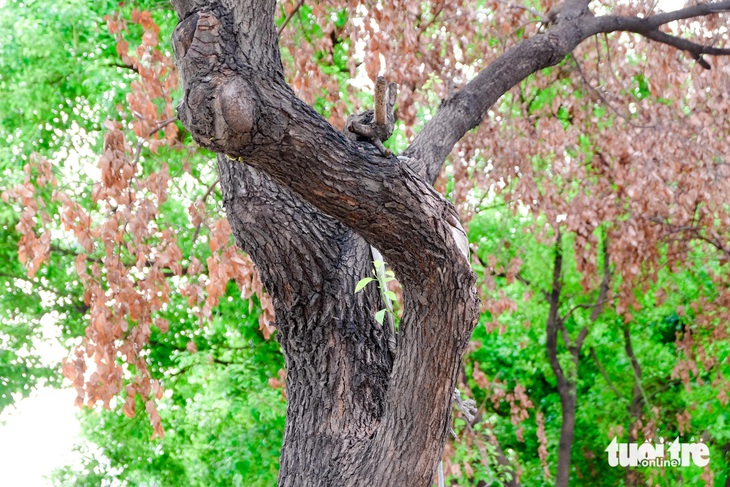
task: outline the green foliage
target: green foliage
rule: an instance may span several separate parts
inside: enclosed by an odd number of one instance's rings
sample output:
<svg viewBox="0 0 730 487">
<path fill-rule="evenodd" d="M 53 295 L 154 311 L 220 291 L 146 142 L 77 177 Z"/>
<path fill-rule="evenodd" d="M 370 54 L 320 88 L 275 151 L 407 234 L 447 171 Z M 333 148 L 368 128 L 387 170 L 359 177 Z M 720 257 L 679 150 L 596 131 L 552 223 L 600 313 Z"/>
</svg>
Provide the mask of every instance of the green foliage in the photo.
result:
<svg viewBox="0 0 730 487">
<path fill-rule="evenodd" d="M 386 314 L 387 313 L 396 319 L 392 304 L 397 298 L 396 294 L 387 287 L 388 283 L 395 280 L 395 273 L 391 270 L 385 270 L 386 262 L 379 260 L 374 260 L 372 272 L 374 277 L 366 277 L 357 282 L 355 289 L 355 293 L 360 292 L 371 282 L 376 282 L 383 301 L 386 307 L 376 312 L 375 318 L 378 323 L 382 325 Z"/>
<path fill-rule="evenodd" d="M 649 85 L 647 80 L 644 75 L 639 74 L 634 77 L 634 81 L 636 82 L 636 87 L 632 90 L 637 99 L 641 100 L 650 96 L 650 92 Z"/>
<path fill-rule="evenodd" d="M 4 206 L 0 215 L 0 285 L 2 289 L 0 296 L 0 411 L 14 402 L 28 395 L 34 388 L 43 385 L 55 386 L 60 384 L 59 363 L 50 361 L 47 351 L 44 357 L 39 349 L 47 349 L 43 342 L 58 345 L 70 337 L 80 335 L 84 328 L 83 318 L 86 308 L 80 297 L 84 294 L 78 281 L 70 280 L 65 272 L 60 271 L 65 256 L 54 255 L 50 265 L 46 266 L 32 279 L 28 278 L 17 257 L 19 235 L 14 229 L 18 218 Z"/>
<path fill-rule="evenodd" d="M 263 339 L 258 329 L 259 305 L 242 301 L 237 287 L 231 283 L 214 312 L 213 323 L 203 328 L 186 298 L 175 292 L 158 317 L 167 320 L 170 329 L 164 334 L 154 326 L 146 359 L 153 376 L 162 380 L 167 393 L 157 402 L 166 436 L 152 441 L 152 429 L 143 403 L 137 398 L 136 415 L 131 419 L 122 415 L 124 399 L 113 401 L 111 410 L 83 410 L 81 463 L 61 469 L 54 478 L 58 485 L 221 485 L 268 486 L 276 482 L 286 403 L 281 388 L 274 388 L 268 383 L 284 366 L 277 342 Z M 102 123 L 108 118 L 120 120 L 116 106 L 124 101 L 136 73 L 121 63 L 103 17 L 119 11 L 128 18 L 132 8 L 152 9 L 152 17 L 160 27 L 160 39 L 169 38 L 177 19 L 167 6 L 154 2 L 89 2 L 9 1 L 0 8 L 0 138 L 0 166 L 3 176 L 2 189 L 13 187 L 25 177 L 22 167 L 34 151 L 52 160 L 59 189 L 70 192 L 82 206 L 93 212 L 98 207 L 90 197 L 101 146 Z M 74 270 L 76 256 L 83 251 L 72 238 L 55 237 L 51 260 L 31 279 L 18 261 L 19 233 L 15 230 L 21 208 L 0 204 L 0 284 L 4 288 L 0 301 L 0 410 L 30 393 L 35 387 L 61 384 L 60 363 L 48 363 L 47 343 L 69 349 L 82 338 L 89 321 L 88 307 L 84 302 L 84 290 Z M 158 207 L 163 227 L 176 229 L 185 266 L 193 256 L 203 263 L 211 256 L 206 227 L 199 234 L 190 225 L 189 206 L 206 192 L 206 186 L 216 178 L 210 153 L 175 151 L 162 147 L 154 156 L 143 146 L 138 168 L 142 176 L 159 171 L 164 161 L 173 177 L 168 199 Z M 58 202 L 51 201 L 51 187 L 37 193 L 47 204 L 51 227 L 59 229 Z M 141 36 L 140 26 L 130 23 L 126 35 L 132 44 Z M 208 199 L 220 212 L 220 203 L 214 193 Z M 190 144 L 190 134 L 182 133 L 180 138 Z"/>
<path fill-rule="evenodd" d="M 106 0 L 94 2 L 75 0 L 56 2 L 45 0 L 9 0 L 0 9 L 0 94 L 0 138 L 3 142 L 0 152 L 0 167 L 6 181 L 27 157 L 34 151 L 45 153 L 59 151 L 67 157 L 80 149 L 89 139 L 78 137 L 89 134 L 91 140 L 102 141 L 98 135 L 104 120 L 116 113 L 115 106 L 122 102 L 135 73 L 121 63 L 116 53 L 114 40 L 106 28 L 104 17 L 120 10 L 119 2 Z M 169 38 L 176 19 L 172 11 L 156 8 L 156 20 L 163 25 L 160 37 Z M 136 1 L 121 8 L 128 13 L 133 7 L 148 8 L 154 1 Z M 92 145 L 97 151 L 101 145 Z"/>
<path fill-rule="evenodd" d="M 251 332 L 255 314 L 248 315 L 231 303 L 220 312 L 228 316 L 239 315 L 243 321 L 219 319 L 195 340 L 199 351 L 193 354 L 183 349 L 174 349 L 171 354 L 158 353 L 157 370 L 166 377 L 170 387 L 158 408 L 166 429 L 165 437 L 159 441 L 150 441 L 153 430 L 144 414 L 130 419 L 121 414 L 121 402 L 110 411 L 87 410 L 82 414 L 85 441 L 77 448 L 83 459 L 82 466 L 68 466 L 56 472 L 55 483 L 60 486 L 106 485 L 101 482 L 119 481 L 128 486 L 159 485 L 183 485 L 198 486 L 223 485 L 261 487 L 275 484 L 278 473 L 278 461 L 284 426 L 285 401 L 280 390 L 271 389 L 267 381 L 284 363 L 275 343 L 263 340 L 255 333 Z M 155 351 L 170 349 L 161 343 L 155 346 Z M 137 408 L 143 410 L 144 406 L 138 398 Z"/>
<path fill-rule="evenodd" d="M 575 267 L 576 244 L 572 234 L 563 234 L 562 313 L 575 309 L 565 323 L 568 334 L 575 339 L 583 326 L 589 326 L 589 333 L 580 353 L 579 367 L 575 370 L 566 348 L 559 347 L 561 366 L 576 381 L 578 401 L 572 477 L 600 479 L 595 485 L 620 485 L 624 480 L 624 469 L 609 468 L 604 451 L 615 433 L 619 441 L 628 442 L 631 425 L 637 420 L 630 411 L 638 393 L 630 359 L 627 355 L 624 328 L 628 327 L 634 354 L 642 368 L 640 381 L 646 421 L 656 421 L 655 434 L 671 439 L 678 436 L 688 443 L 691 438 L 680 430 L 678 416 L 688 411 L 691 417 L 690 431 L 703 432 L 709 439 L 711 467 L 720 483 L 728 475 L 723 460 L 723 449 L 730 434 L 727 410 L 712 383 L 710 370 L 697 363 L 698 374 L 690 374 L 686 384 L 674 373 L 678 358 L 689 358 L 678 348 L 676 340 L 689 330 L 699 335 L 703 333 L 695 323 L 696 303 L 712 299 L 718 294 L 709 276 L 705 251 L 699 251 L 692 256 L 697 265 L 692 269 L 673 273 L 667 266 L 660 271 L 656 282 L 637 292 L 641 307 L 632 311 L 633 318 L 628 325 L 612 306 L 606 309 L 594 324 L 589 318 L 590 310 L 575 307 L 596 301 L 596 293 L 582 290 L 580 274 Z M 470 241 L 478 246 L 477 257 L 485 266 L 476 268 L 486 299 L 497 300 L 502 296 L 519 303 L 513 311 L 496 315 L 488 311 L 483 314 L 472 338 L 474 345 L 465 362 L 465 372 L 477 403 L 485 405 L 484 420 L 475 426 L 492 429 L 503 450 L 514 452 L 523 471 L 521 483 L 528 486 L 551 485 L 542 470 L 538 455 L 536 411 L 544 413 L 550 466 L 557 464 L 557 448 L 562 421 L 561 408 L 554 375 L 547 360 L 545 341 L 549 304 L 545 295 L 551 288 L 554 250 L 550 232 L 534 232 L 543 226 L 541 221 L 503 208 L 481 211 L 470 223 Z M 470 485 L 487 472 L 494 479 L 499 467 L 495 459 L 476 452 L 474 445 L 461 445 L 457 440 L 455 460 L 473 465 L 474 476 L 455 479 L 462 485 Z M 640 475 L 658 475 L 660 485 L 704 485 L 701 468 L 692 466 L 672 469 L 639 468 Z M 512 391 L 518 384 L 524 386 L 534 405 L 525 421 L 515 424 L 511 419 L 510 404 L 499 396 L 499 390 Z M 730 346 L 724 341 L 711 341 L 706 352 L 714 373 L 730 374 Z M 504 272 L 516 258 L 521 260 L 519 278 L 510 278 Z M 476 372 L 477 367 L 489 381 L 487 389 Z M 517 430 L 524 427 L 524 442 L 518 439 Z M 659 302 L 656 296 L 667 294 L 666 300 Z M 612 383 L 607 383 L 600 366 Z"/>
</svg>

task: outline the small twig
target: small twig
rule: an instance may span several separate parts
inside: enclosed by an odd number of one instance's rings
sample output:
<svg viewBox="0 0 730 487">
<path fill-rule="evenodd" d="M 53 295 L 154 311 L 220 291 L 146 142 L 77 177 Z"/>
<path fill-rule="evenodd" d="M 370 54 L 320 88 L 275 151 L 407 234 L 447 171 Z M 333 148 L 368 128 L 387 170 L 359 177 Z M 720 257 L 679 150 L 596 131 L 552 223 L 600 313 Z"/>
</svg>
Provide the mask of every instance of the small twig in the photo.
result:
<svg viewBox="0 0 730 487">
<path fill-rule="evenodd" d="M 625 352 L 631 363 L 631 366 L 635 381 L 635 385 L 639 390 L 645 405 L 650 411 L 652 410 L 651 403 L 650 403 L 646 392 L 641 382 L 641 368 L 635 355 L 633 349 L 631 342 L 629 324 L 624 322 L 623 328 L 623 332 L 625 343 Z"/>
<path fill-rule="evenodd" d="M 511 3 L 504 0 L 496 0 L 500 3 L 512 9 L 516 9 L 523 10 L 530 13 L 539 19 L 543 23 L 548 23 L 548 18 L 533 8 L 518 4 Z"/>
<path fill-rule="evenodd" d="M 130 70 L 138 74 L 139 74 L 139 70 L 136 66 L 121 62 L 112 62 L 110 66 L 125 68 Z"/>
<path fill-rule="evenodd" d="M 657 7 L 658 3 L 658 0 L 653 0 L 648 10 L 648 11 L 642 16 L 647 17 L 655 15 L 655 11 Z"/>
<path fill-rule="evenodd" d="M 220 181 L 220 177 L 218 177 L 209 187 L 205 194 L 203 195 L 202 200 L 204 204 L 212 192 L 215 187 Z"/>
<path fill-rule="evenodd" d="M 174 116 L 161 122 L 148 134 L 148 137 L 150 137 L 168 125 L 176 121 L 178 116 Z"/>
<path fill-rule="evenodd" d="M 730 2 L 726 1 L 723 2 L 699 4 L 674 11 L 657 14 L 650 17 L 646 18 L 645 22 L 649 25 L 650 28 L 655 29 L 662 25 L 675 21 L 710 15 L 712 14 L 730 11 Z"/>
<path fill-rule="evenodd" d="M 291 19 L 303 5 L 304 4 L 304 0 L 300 0 L 298 3 L 286 18 L 281 26 L 279 27 L 277 35 L 280 36 L 284 29 L 290 21 Z"/>
<path fill-rule="evenodd" d="M 603 264 L 603 277 L 601 282 L 597 299 L 590 316 L 592 322 L 596 321 L 603 311 L 605 302 L 607 302 L 611 276 L 610 265 L 610 259 L 608 251 L 608 242 L 606 233 L 604 231 L 603 243 L 602 241 Z"/>
<path fill-rule="evenodd" d="M 477 259 L 480 264 L 485 270 L 490 269 L 489 263 L 485 263 L 478 253 L 478 247 L 474 245 L 470 245 L 471 256 Z M 530 281 L 525 278 L 519 272 L 514 275 L 516 280 L 529 287 L 532 285 Z M 500 274 L 490 270 L 490 275 L 494 277 L 506 278 L 507 274 L 504 273 Z"/>
<path fill-rule="evenodd" d="M 594 309 L 598 306 L 602 305 L 608 300 L 604 298 L 594 303 L 580 303 L 575 305 L 564 315 L 560 319 L 561 322 L 563 322 L 578 309 Z"/>
<path fill-rule="evenodd" d="M 605 369 L 599 360 L 594 348 L 590 346 L 589 351 L 594 363 L 603 377 L 609 387 L 619 400 L 624 401 L 627 399 L 621 395 Z"/>
<path fill-rule="evenodd" d="M 171 123 L 177 120 L 176 116 L 170 118 L 159 123 L 147 136 L 147 138 L 151 137 L 165 127 Z M 138 142 L 135 155 L 132 165 L 135 166 L 138 164 L 141 153 L 142 146 L 147 139 L 143 138 Z"/>
<path fill-rule="evenodd" d="M 689 233 L 692 235 L 688 238 L 694 238 L 706 242 L 725 254 L 730 259 L 730 248 L 724 244 L 719 234 L 712 228 L 706 230 L 712 233 L 712 238 L 702 234 L 702 229 L 693 225 L 674 226 L 663 220 L 657 217 L 650 217 L 649 221 L 667 228 L 664 238 L 668 238 L 670 234 L 679 233 Z"/>
<path fill-rule="evenodd" d="M 540 20 L 530 20 L 521 24 L 512 30 L 506 37 L 508 39 L 512 38 L 518 31 L 525 28 L 529 25 L 535 23 L 542 23 L 542 21 Z"/>
<path fill-rule="evenodd" d="M 730 48 L 717 48 L 707 45 L 700 44 L 659 30 L 661 26 L 674 21 L 695 18 L 730 11 L 730 1 L 726 0 L 722 2 L 699 4 L 671 12 L 662 13 L 644 18 L 616 16 L 607 16 L 598 18 L 606 25 L 607 29 L 601 29 L 602 32 L 612 32 L 619 30 L 635 33 L 654 41 L 668 45 L 687 52 L 705 69 L 710 69 L 710 65 L 702 58 L 702 54 L 713 55 L 730 55 Z"/>
<path fill-rule="evenodd" d="M 434 24 L 438 17 L 441 13 L 446 3 L 446 0 L 442 0 L 437 10 L 429 21 L 419 27 L 419 31 L 418 36 L 419 36 L 427 29 Z"/>
<path fill-rule="evenodd" d="M 52 288 L 45 285 L 36 277 L 35 279 L 17 275 L 2 272 L 0 275 L 0 279 L 5 278 L 9 280 L 19 280 L 27 283 L 36 288 L 38 288 L 44 291 L 55 294 L 56 296 L 69 298 L 76 297 L 71 294 L 67 294 L 60 291 Z M 82 307 L 81 305 L 72 303 L 68 303 L 78 308 Z M 13 283 L 17 288 L 17 284 L 13 282 Z"/>
<path fill-rule="evenodd" d="M 613 67 L 609 37 L 608 38 L 608 33 L 604 33 L 604 37 L 606 45 L 607 67 L 611 75 L 623 91 L 627 92 L 637 99 L 633 92 L 627 88 L 621 79 L 617 76 L 616 72 Z"/>
<path fill-rule="evenodd" d="M 602 63 L 601 57 L 600 46 L 599 36 L 594 36 L 594 39 L 597 57 L 596 70 L 596 78 L 598 82 L 599 87 L 601 83 L 601 74 L 600 67 Z"/>
<path fill-rule="evenodd" d="M 571 346 L 571 341 L 570 336 L 565 325 L 565 320 L 566 319 L 562 318 L 557 321 L 558 328 L 560 329 L 563 340 L 563 342 L 566 348 L 570 350 Z"/>
<path fill-rule="evenodd" d="M 578 353 L 579 353 L 586 338 L 589 332 L 588 326 L 584 326 L 580 331 L 572 351 L 574 356 L 574 359 L 577 366 L 578 357 Z"/>
<path fill-rule="evenodd" d="M 637 125 L 627 116 L 623 114 L 607 100 L 603 94 L 596 88 L 591 85 L 583 71 L 577 59 L 571 51 L 570 55 L 573 60 L 585 86 L 595 93 L 603 103 L 621 118 L 625 120 L 630 125 L 635 128 L 654 128 L 656 125 Z"/>
<path fill-rule="evenodd" d="M 204 195 L 203 194 L 202 201 L 204 205 L 207 199 L 213 191 L 216 186 L 220 180 L 219 176 L 209 187 Z M 191 247 L 195 245 L 197 238 L 198 238 L 202 223 L 202 220 L 196 227 L 192 240 Z"/>
<path fill-rule="evenodd" d="M 72 249 L 65 248 L 55 244 L 51 244 L 50 249 L 52 252 L 74 257 L 82 254 L 80 254 Z M 104 262 L 102 258 L 96 257 L 92 257 L 86 254 L 85 260 L 89 262 L 95 262 L 101 264 Z"/>
<path fill-rule="evenodd" d="M 656 30 L 652 30 L 645 32 L 636 32 L 652 40 L 669 45 L 676 48 L 687 52 L 705 69 L 711 69 L 710 65 L 702 57 L 703 54 L 714 55 L 730 55 L 730 49 L 724 48 L 717 48 L 703 45 Z"/>
</svg>

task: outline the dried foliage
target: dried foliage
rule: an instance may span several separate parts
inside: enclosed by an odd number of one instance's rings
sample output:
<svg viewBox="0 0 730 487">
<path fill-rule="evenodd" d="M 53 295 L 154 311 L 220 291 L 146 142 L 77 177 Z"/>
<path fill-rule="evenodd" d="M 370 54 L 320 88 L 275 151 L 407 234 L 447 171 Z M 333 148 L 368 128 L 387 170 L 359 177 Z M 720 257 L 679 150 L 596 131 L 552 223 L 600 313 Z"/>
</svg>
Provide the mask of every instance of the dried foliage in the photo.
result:
<svg viewBox="0 0 730 487">
<path fill-rule="evenodd" d="M 172 60 L 159 46 L 159 29 L 148 13 L 134 9 L 130 21 L 142 27 L 141 43 L 132 49 L 125 39 L 129 23 L 118 15 L 106 16 L 107 27 L 117 40 L 117 51 L 123 63 L 139 75 L 131 84 L 126 106 L 117 106 L 121 121 L 106 121 L 102 155 L 99 159 L 100 181 L 90 189 L 93 208 L 84 207 L 78 195 L 57 186 L 51 162 L 38 156 L 25 166 L 26 178 L 22 184 L 3 193 L 3 201 L 16 201 L 23 209 L 16 229 L 22 236 L 17 254 L 31 279 L 53 251 L 75 253 L 75 272 L 84 286 L 84 301 L 88 308 L 89 323 L 83 340 L 63 366 L 63 373 L 73 384 L 77 392 L 76 404 L 91 406 L 100 401 L 108 409 L 114 398 L 125 390 L 124 414 L 135 416 L 136 398 L 141 397 L 157 437 L 164 434 L 154 398 L 162 398 L 164 389 L 159 379 L 153 378 L 145 358 L 153 326 L 165 333 L 169 328 L 168 320 L 159 316 L 170 301 L 170 294 L 177 292 L 186 297 L 201 326 L 213 319 L 213 312 L 229 281 L 235 280 L 244 299 L 257 298 L 263 309 L 260 318 L 261 332 L 268 338 L 273 331 L 273 308 L 251 260 L 235 248 L 228 220 L 212 213 L 204 201 L 212 189 L 190 206 L 190 223 L 198 236 L 202 224 L 208 229 L 206 238 L 211 254 L 203 264 L 194 256 L 186 260 L 178 243 L 178 229 L 166 227 L 159 208 L 167 201 L 171 177 L 164 161 L 156 171 L 145 171 L 140 161 L 144 145 L 159 158 L 160 150 L 189 151 L 182 143 L 174 114 L 173 97 L 179 80 Z M 58 208 L 63 231 L 73 236 L 75 243 L 63 237 L 58 245 L 52 250 L 52 218 L 43 199 L 43 188 L 51 188 L 53 206 Z M 196 352 L 195 343 L 190 341 L 187 348 L 192 353 Z"/>
</svg>

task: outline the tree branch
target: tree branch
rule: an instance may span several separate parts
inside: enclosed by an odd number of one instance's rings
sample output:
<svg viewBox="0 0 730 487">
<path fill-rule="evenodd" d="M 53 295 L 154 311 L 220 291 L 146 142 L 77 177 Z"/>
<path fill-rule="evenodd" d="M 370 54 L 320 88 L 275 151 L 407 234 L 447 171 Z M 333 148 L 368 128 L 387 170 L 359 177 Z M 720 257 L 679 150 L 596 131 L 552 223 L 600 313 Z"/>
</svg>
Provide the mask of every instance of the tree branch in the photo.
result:
<svg viewBox="0 0 730 487">
<path fill-rule="evenodd" d="M 706 242 L 720 251 L 725 255 L 726 259 L 730 259 L 730 247 L 722 242 L 724 241 L 717 232 L 711 228 L 707 230 L 712 234 L 712 238 L 702 234 L 702 228 L 694 225 L 688 225 L 674 226 L 669 223 L 668 222 L 657 217 L 649 217 L 650 221 L 659 225 L 665 226 L 668 228 L 666 236 L 664 238 L 673 233 L 689 233 L 691 238 Z"/>
<path fill-rule="evenodd" d="M 144 143 L 147 139 L 151 137 L 165 127 L 179 119 L 175 116 L 174 116 L 159 123 L 154 129 L 150 131 L 146 138 L 140 138 L 136 148 L 136 152 L 132 164 L 132 166 L 136 168 L 138 162 L 141 155 L 141 150 Z"/>
<path fill-rule="evenodd" d="M 491 106 L 507 91 L 533 73 L 558 63 L 584 40 L 597 34 L 621 31 L 634 32 L 655 41 L 671 45 L 692 54 L 704 68 L 708 66 L 700 55 L 730 55 L 730 49 L 705 46 L 661 32 L 658 27 L 672 21 L 709 15 L 730 10 L 730 1 L 702 4 L 672 12 L 658 14 L 647 18 L 614 16 L 604 16 L 594 17 L 587 9 L 588 2 L 584 0 L 567 0 L 553 15 L 557 21 L 543 33 L 525 40 L 510 49 L 483 70 L 451 98 L 445 101 L 431 120 L 425 124 L 404 154 L 414 160 L 411 164 L 415 172 L 432 182 L 436 179 L 444 161 L 456 143 L 470 130 L 479 125 Z"/>
<path fill-rule="evenodd" d="M 580 331 L 575 343 L 574 348 L 574 359 L 577 364 L 578 357 L 584 341 L 588 334 L 589 330 L 587 326 L 584 326 Z"/>
<path fill-rule="evenodd" d="M 595 347 L 590 347 L 589 350 L 591 356 L 596 366 L 609 387 L 619 400 L 624 401 L 627 399 L 621 395 L 605 369 L 602 364 L 599 360 L 594 348 Z"/>
<path fill-rule="evenodd" d="M 562 318 L 558 320 L 558 326 L 561 332 L 564 345 L 566 349 L 570 349 L 571 347 L 571 343 L 572 341 L 565 325 L 564 318 Z"/>
<path fill-rule="evenodd" d="M 476 258 L 479 263 L 485 270 L 490 269 L 489 274 L 493 277 L 507 278 L 507 273 L 496 273 L 481 257 L 478 252 L 478 247 L 475 245 L 470 245 L 471 254 L 473 258 Z M 515 279 L 524 285 L 528 287 L 532 286 L 531 282 L 527 279 L 519 272 L 514 275 Z M 544 296 L 549 300 L 549 293 Z"/>
<path fill-rule="evenodd" d="M 220 181 L 220 176 L 214 182 L 210 184 L 207 190 L 201 199 L 204 206 L 207 199 Z M 202 221 L 197 224 L 192 240 L 191 247 L 193 247 L 197 240 L 203 222 Z"/>
<path fill-rule="evenodd" d="M 424 24 L 421 24 L 418 29 L 418 38 L 427 29 L 436 22 L 448 0 L 441 0 L 441 1 L 436 11 L 433 15 L 431 19 Z"/>
<path fill-rule="evenodd" d="M 512 3 L 505 0 L 496 0 L 500 3 L 512 9 L 516 9 L 525 11 L 529 13 L 538 18 L 541 22 L 546 23 L 549 21 L 548 17 L 540 13 L 536 9 L 519 4 Z"/>
<path fill-rule="evenodd" d="M 548 358 L 552 369 L 556 377 L 558 388 L 562 395 L 568 389 L 568 381 L 558 359 L 557 346 L 557 334 L 561 319 L 559 315 L 559 310 L 560 298 L 562 287 L 561 275 L 562 271 L 562 235 L 558 232 L 554 249 L 555 255 L 554 257 L 552 287 L 548 300 L 550 305 L 547 326 L 547 345 Z"/>
<path fill-rule="evenodd" d="M 610 268 L 610 262 L 608 250 L 608 237 L 604 234 L 602 245 L 603 261 L 603 276 L 600 287 L 598 296 L 594 305 L 590 318 L 591 322 L 595 322 L 603 311 L 604 306 L 608 298 L 611 275 Z"/>
<path fill-rule="evenodd" d="M 300 0 L 291 12 L 289 13 L 284 21 L 278 30 L 277 35 L 280 36 L 283 31 L 292 18 L 298 11 L 301 8 L 305 2 L 305 0 Z"/>
<path fill-rule="evenodd" d="M 710 4 L 701 4 L 671 12 L 654 15 L 646 18 L 634 17 L 612 16 L 597 17 L 595 21 L 600 31 L 606 33 L 618 31 L 625 31 L 639 34 L 651 40 L 665 44 L 687 52 L 705 69 L 710 69 L 710 65 L 700 57 L 704 54 L 711 55 L 730 55 L 730 48 L 718 48 L 704 45 L 663 32 L 657 29 L 662 25 L 673 21 L 698 17 L 730 11 L 730 1 L 724 1 Z"/>
<path fill-rule="evenodd" d="M 641 376 L 642 374 L 640 365 L 634 353 L 631 341 L 629 324 L 624 322 L 623 329 L 623 334 L 625 342 L 625 352 L 630 361 L 636 387 L 640 393 L 646 407 L 650 409 L 652 408 L 645 390 L 642 385 L 641 380 Z"/>
<path fill-rule="evenodd" d="M 651 128 L 655 125 L 638 125 L 633 122 L 628 115 L 622 113 L 610 103 L 599 89 L 592 86 L 589 81 L 576 57 L 571 52 L 570 55 L 573 60 L 585 86 L 591 91 L 610 109 L 617 115 L 625 121 L 631 126 L 635 128 Z"/>
<path fill-rule="evenodd" d="M 657 14 L 647 18 L 646 20 L 649 28 L 655 29 L 670 22 L 680 20 L 704 16 L 730 11 L 730 1 L 725 1 L 714 3 L 705 3 L 699 4 L 674 11 Z"/>
<path fill-rule="evenodd" d="M 74 295 L 44 285 L 38 277 L 32 279 L 27 277 L 6 273 L 0 273 L 0 278 L 5 278 L 9 280 L 18 280 L 23 281 L 29 284 L 34 288 L 38 288 L 42 290 L 55 295 L 59 298 L 65 298 L 69 300 L 69 306 L 81 313 L 86 313 L 90 307 L 83 302 L 74 302 L 73 298 L 78 298 L 78 294 Z M 16 286 L 18 286 L 14 283 L 12 284 Z M 62 306 L 65 303 L 61 303 Z"/>
</svg>

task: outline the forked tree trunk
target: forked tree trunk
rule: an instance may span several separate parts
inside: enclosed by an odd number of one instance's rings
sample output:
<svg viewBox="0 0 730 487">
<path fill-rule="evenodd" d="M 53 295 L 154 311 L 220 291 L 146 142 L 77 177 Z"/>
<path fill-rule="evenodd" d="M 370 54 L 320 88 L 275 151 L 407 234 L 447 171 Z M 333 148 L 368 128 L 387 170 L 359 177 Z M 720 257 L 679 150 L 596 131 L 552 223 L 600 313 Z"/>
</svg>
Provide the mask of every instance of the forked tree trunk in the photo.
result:
<svg viewBox="0 0 730 487">
<path fill-rule="evenodd" d="M 581 350 L 589 331 L 587 326 L 582 327 L 574 341 L 571 338 L 564 322 L 567 316 L 561 316 L 559 312 L 561 299 L 563 262 L 561 233 L 558 232 L 555 249 L 551 292 L 546 295 L 550 306 L 546 329 L 547 335 L 546 344 L 548 360 L 555 375 L 561 406 L 561 425 L 555 483 L 555 487 L 565 487 L 569 485 L 572 448 L 575 437 L 575 431 L 577 400 L 577 387 Z M 590 320 L 593 324 L 602 314 L 608 299 L 611 276 L 607 237 L 604 236 L 602 245 L 603 265 L 603 275 L 595 303 L 587 307 L 591 308 Z M 570 357 L 573 363 L 574 373 L 566 373 L 558 359 L 558 333 L 561 332 L 565 348 L 570 352 Z"/>
<path fill-rule="evenodd" d="M 559 62 L 581 41 L 598 33 L 626 29 L 646 35 L 668 20 L 653 24 L 639 18 L 593 17 L 588 10 L 588 0 L 567 0 L 548 31 L 514 46 L 443 104 L 405 152 L 410 162 L 384 157 L 371 144 L 352 142 L 297 97 L 285 82 L 274 22 L 276 0 L 172 0 L 180 20 L 172 39 L 183 89 L 183 101 L 177 109 L 181 121 L 200 145 L 217 153 L 225 207 L 238 245 L 252 256 L 275 306 L 277 334 L 286 358 L 288 405 L 279 486 L 377 486 L 424 487 L 430 484 L 449 430 L 451 399 L 462 356 L 479 313 L 474 274 L 453 237 L 459 226 L 455 208 L 431 187 L 453 145 L 481 121 L 491 106 L 510 88 L 534 72 Z M 373 315 L 383 307 L 375 286 L 355 295 L 354 285 L 371 270 L 370 244 L 379 250 L 395 271 L 404 289 L 403 317 L 394 355 L 388 347 L 388 337 Z"/>
<path fill-rule="evenodd" d="M 445 442 L 451 411 L 451 398 L 462 356 L 478 315 L 474 275 L 451 234 L 457 222 L 455 209 L 410 169 L 394 159 L 384 159 L 371 145 L 351 142 L 295 96 L 284 80 L 273 21 L 275 1 L 250 0 L 237 2 L 210 2 L 203 8 L 177 4 L 181 20 L 173 39 L 185 97 L 178 110 L 180 119 L 200 144 L 219 153 L 218 161 L 225 206 L 238 244 L 253 257 L 275 305 L 277 334 L 286 358 L 288 406 L 279 482 L 281 486 L 429 485 Z M 404 291 L 404 312 L 396 354 L 392 356 L 385 331 L 373 317 L 382 304 L 376 288 L 356 294 L 354 285 L 372 269 L 370 244 L 379 249 L 400 278 Z"/>
</svg>

